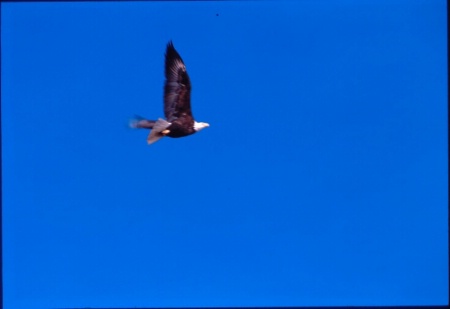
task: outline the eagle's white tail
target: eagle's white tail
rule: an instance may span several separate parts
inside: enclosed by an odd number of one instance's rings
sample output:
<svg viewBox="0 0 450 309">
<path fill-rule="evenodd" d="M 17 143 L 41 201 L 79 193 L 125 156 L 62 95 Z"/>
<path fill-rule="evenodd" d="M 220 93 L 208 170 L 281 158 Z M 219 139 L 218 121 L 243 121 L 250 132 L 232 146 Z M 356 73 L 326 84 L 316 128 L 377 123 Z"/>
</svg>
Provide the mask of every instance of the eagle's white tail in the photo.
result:
<svg viewBox="0 0 450 309">
<path fill-rule="evenodd" d="M 134 115 L 136 116 L 129 121 L 129 126 L 134 129 L 144 128 L 145 129 L 150 129 L 154 127 L 155 121 L 149 120 L 137 115 Z"/>
<path fill-rule="evenodd" d="M 166 120 L 160 118 L 160 119 L 157 120 L 153 126 L 153 127 L 147 138 L 147 143 L 150 144 L 151 144 L 157 141 L 164 136 L 161 132 L 163 131 L 171 125 L 171 123 L 166 121 Z"/>
</svg>

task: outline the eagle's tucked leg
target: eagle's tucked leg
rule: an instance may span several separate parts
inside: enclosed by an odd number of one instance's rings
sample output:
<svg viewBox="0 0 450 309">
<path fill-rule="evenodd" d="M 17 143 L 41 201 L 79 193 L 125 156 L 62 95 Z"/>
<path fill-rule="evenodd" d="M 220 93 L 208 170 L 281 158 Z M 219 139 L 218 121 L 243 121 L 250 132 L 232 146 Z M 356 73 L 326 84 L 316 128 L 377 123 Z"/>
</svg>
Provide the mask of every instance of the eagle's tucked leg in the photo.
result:
<svg viewBox="0 0 450 309">
<path fill-rule="evenodd" d="M 163 137 L 171 131 L 166 129 L 171 125 L 171 123 L 166 121 L 166 120 L 159 118 L 155 123 L 147 138 L 147 144 L 151 144 Z M 167 133 L 165 132 L 168 131 Z"/>
</svg>

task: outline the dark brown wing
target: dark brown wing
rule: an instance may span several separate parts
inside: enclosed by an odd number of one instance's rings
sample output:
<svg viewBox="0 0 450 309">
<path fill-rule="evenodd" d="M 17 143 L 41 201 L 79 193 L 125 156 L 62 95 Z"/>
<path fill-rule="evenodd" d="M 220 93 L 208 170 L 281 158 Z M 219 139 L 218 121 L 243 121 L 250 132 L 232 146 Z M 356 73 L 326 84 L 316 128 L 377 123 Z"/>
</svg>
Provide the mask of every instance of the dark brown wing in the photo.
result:
<svg viewBox="0 0 450 309">
<path fill-rule="evenodd" d="M 164 88 L 164 111 L 167 121 L 171 122 L 181 117 L 192 118 L 190 103 L 190 96 L 191 86 L 189 77 L 182 59 L 174 47 L 171 40 L 167 45 L 165 57 L 165 76 L 166 78 Z"/>
</svg>

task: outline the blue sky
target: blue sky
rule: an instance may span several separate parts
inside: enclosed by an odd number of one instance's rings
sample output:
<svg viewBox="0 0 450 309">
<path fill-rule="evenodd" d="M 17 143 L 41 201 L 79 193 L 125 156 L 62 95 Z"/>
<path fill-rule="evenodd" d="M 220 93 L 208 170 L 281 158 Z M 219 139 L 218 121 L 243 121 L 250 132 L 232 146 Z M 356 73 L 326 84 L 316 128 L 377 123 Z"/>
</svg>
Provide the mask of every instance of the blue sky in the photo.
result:
<svg viewBox="0 0 450 309">
<path fill-rule="evenodd" d="M 2 3 L 2 111 L 3 279 L 5 308 L 177 306 L 441 305 L 448 302 L 447 83 L 446 1 L 421 1 L 321 1 L 284 2 L 140 2 Z M 209 122 L 211 126 L 195 135 L 180 139 L 165 138 L 150 146 L 146 145 L 147 132 L 127 128 L 127 120 L 136 113 L 149 118 L 162 117 L 163 66 L 165 46 L 171 39 L 185 62 L 192 82 L 192 101 L 195 120 Z"/>
</svg>

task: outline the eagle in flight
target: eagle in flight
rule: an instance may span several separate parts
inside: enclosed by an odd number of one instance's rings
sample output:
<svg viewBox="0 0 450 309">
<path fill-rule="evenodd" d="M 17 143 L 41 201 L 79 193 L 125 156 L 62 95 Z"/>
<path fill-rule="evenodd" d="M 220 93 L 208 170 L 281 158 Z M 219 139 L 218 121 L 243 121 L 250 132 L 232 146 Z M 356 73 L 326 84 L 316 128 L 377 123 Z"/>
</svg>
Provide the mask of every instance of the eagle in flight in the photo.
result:
<svg viewBox="0 0 450 309">
<path fill-rule="evenodd" d="M 151 144 L 166 136 L 175 138 L 187 136 L 195 133 L 210 125 L 204 122 L 196 122 L 193 117 L 191 110 L 190 101 L 191 84 L 184 62 L 174 47 L 171 40 L 167 45 L 165 56 L 165 72 L 164 95 L 164 113 L 166 119 L 150 120 L 137 116 L 130 123 L 131 128 L 142 128 L 151 130 L 147 138 L 147 143 Z"/>
</svg>

